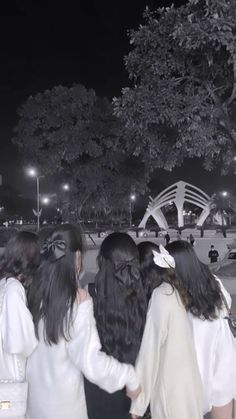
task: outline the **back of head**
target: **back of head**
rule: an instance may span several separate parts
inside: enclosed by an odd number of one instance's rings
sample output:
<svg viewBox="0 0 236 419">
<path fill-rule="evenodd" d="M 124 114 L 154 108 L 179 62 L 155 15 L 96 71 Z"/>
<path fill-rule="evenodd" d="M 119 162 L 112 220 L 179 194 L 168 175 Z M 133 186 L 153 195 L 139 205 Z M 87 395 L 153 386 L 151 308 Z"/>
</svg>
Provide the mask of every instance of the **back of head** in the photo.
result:
<svg viewBox="0 0 236 419">
<path fill-rule="evenodd" d="M 96 276 L 96 287 L 97 295 L 95 299 L 95 314 L 99 333 L 103 348 L 107 353 L 114 356 L 121 361 L 134 363 L 137 355 L 140 344 L 145 320 L 146 310 L 146 298 L 143 289 L 139 269 L 139 263 L 137 246 L 129 234 L 116 232 L 109 235 L 102 243 L 98 257 L 98 262 L 99 270 Z"/>
<path fill-rule="evenodd" d="M 69 334 L 73 305 L 76 297 L 77 289 L 77 276 L 80 267 L 78 264 L 83 248 L 83 236 L 78 226 L 66 224 L 57 227 L 46 241 L 42 249 L 42 261 L 34 277 L 33 282 L 28 295 L 29 307 L 33 316 L 37 337 L 38 335 L 38 326 L 40 319 L 44 319 L 45 339 L 49 344 L 58 343 L 60 337 L 69 338 Z"/>
<path fill-rule="evenodd" d="M 40 259 L 39 242 L 37 234 L 27 231 L 21 231 L 9 240 L 0 261 L 0 280 L 4 277 L 14 277 L 19 279 L 23 283 L 31 278 L 37 268 L 39 264 Z"/>
<path fill-rule="evenodd" d="M 220 309 L 222 306 L 220 292 L 220 287 L 207 265 L 203 264 L 198 258 L 192 246 L 186 241 L 176 241 L 168 244 L 167 249 L 171 255 L 175 258 L 176 266 L 176 271 L 180 280 L 181 280 L 184 286 L 191 296 L 192 302 L 189 309 L 194 316 L 199 317 L 203 317 L 207 319 L 214 319 L 216 316 L 216 308 Z"/>
<path fill-rule="evenodd" d="M 166 267 L 162 267 L 157 265 L 154 260 L 154 252 L 160 253 L 160 247 L 152 242 L 147 241 L 145 242 L 141 242 L 138 246 L 139 253 L 140 259 L 140 267 L 143 284 L 148 301 L 151 297 L 152 293 L 154 289 L 158 287 L 163 283 L 169 283 L 172 287 L 172 288 L 177 290 L 185 307 L 187 307 L 189 303 L 189 297 L 176 275 L 175 270 L 171 265 L 168 268 L 168 262 Z"/>
</svg>

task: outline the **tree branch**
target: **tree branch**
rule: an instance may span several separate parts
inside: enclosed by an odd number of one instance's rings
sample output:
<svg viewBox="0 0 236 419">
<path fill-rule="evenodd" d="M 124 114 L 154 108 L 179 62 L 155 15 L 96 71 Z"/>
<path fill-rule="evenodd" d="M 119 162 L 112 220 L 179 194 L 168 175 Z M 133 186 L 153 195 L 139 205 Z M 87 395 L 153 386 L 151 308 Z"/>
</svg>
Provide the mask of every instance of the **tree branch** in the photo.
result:
<svg viewBox="0 0 236 419">
<path fill-rule="evenodd" d="M 228 107 L 235 99 L 236 97 L 236 55 L 234 55 L 233 67 L 234 79 L 232 91 L 230 96 L 225 102 Z"/>
</svg>

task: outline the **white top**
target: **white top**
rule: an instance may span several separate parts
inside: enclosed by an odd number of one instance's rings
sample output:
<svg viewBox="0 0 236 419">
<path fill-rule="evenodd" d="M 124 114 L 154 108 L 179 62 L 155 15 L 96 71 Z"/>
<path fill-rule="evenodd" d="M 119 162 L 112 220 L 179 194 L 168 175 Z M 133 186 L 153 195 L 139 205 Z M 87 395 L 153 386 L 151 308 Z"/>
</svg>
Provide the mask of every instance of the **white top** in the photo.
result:
<svg viewBox="0 0 236 419">
<path fill-rule="evenodd" d="M 40 341 L 35 351 L 29 359 L 27 366 L 27 379 L 29 383 L 29 389 L 27 419 L 88 419 L 85 401 L 83 378 L 83 374 L 92 382 L 111 393 L 127 386 L 132 390 L 136 389 L 139 384 L 134 368 L 130 365 L 118 363 L 118 361 L 102 352 L 99 338 L 93 313 L 93 304 L 91 298 L 77 306 L 76 302 L 76 316 L 70 334 L 71 338 L 69 342 L 62 338 L 58 344 L 49 345 L 44 342 L 43 335 L 43 325 L 42 320 L 40 326 Z"/>
<path fill-rule="evenodd" d="M 0 280 L 0 299 L 2 302 L 2 308 L 0 334 L 2 344 L 0 346 L 0 379 L 12 380 L 21 382 L 25 380 L 25 371 L 26 359 L 33 351 L 38 343 L 35 336 L 34 326 L 31 314 L 27 308 L 27 304 L 25 290 L 19 280 L 11 277 L 6 280 L 4 279 Z"/>
<path fill-rule="evenodd" d="M 212 321 L 206 320 L 202 320 L 189 314 L 192 325 L 197 358 L 203 385 L 204 395 L 204 403 L 203 407 L 204 413 L 211 410 L 212 406 L 222 406 L 228 404 L 234 398 L 236 398 L 236 340 L 233 336 L 229 328 L 227 320 L 223 318 L 227 315 L 227 311 L 224 307 L 219 313 L 219 318 Z M 224 294 L 230 308 L 231 305 L 231 298 L 228 292 L 227 292 L 218 278 L 215 278 L 220 282 L 221 290 Z"/>
<path fill-rule="evenodd" d="M 131 408 L 131 412 L 139 416 L 143 415 L 150 401 L 152 419 L 202 419 L 202 388 L 201 381 L 198 369 L 192 334 L 188 316 L 177 292 L 172 290 L 172 287 L 168 284 L 164 283 L 154 290 L 149 306 L 145 328 L 141 346 L 136 365 L 136 369 L 141 382 L 142 392 L 138 398 L 132 402 Z"/>
</svg>

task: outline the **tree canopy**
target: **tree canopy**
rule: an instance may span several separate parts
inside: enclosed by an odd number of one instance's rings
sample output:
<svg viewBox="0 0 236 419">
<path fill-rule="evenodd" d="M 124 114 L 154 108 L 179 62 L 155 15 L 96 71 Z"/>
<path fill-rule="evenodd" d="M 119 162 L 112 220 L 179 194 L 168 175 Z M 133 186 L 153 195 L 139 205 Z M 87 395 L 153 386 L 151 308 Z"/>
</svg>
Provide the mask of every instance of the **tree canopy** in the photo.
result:
<svg viewBox="0 0 236 419">
<path fill-rule="evenodd" d="M 19 109 L 19 120 L 13 140 L 18 146 L 28 164 L 36 165 L 44 175 L 50 175 L 59 181 L 66 179 L 71 184 L 71 202 L 75 204 L 77 213 L 80 214 L 82 207 L 96 197 L 97 201 L 106 199 L 110 206 L 117 206 L 119 201 L 128 195 L 133 188 L 138 188 L 141 194 L 146 186 L 145 172 L 140 162 L 129 153 L 129 142 L 123 126 L 113 113 L 113 108 L 108 99 L 97 97 L 94 90 L 88 89 L 81 85 L 75 85 L 71 87 L 58 86 L 29 98 Z"/>
<path fill-rule="evenodd" d="M 162 8 L 155 11 L 146 10 L 144 14 L 144 23 L 136 30 L 130 31 L 130 43 L 133 49 L 124 60 L 130 78 L 133 82 L 133 87 L 123 89 L 121 98 L 114 98 L 115 114 L 122 119 L 127 129 L 131 131 L 136 145 L 134 153 L 152 168 L 159 167 L 171 170 L 175 166 L 181 164 L 185 157 L 203 157 L 205 167 L 210 170 L 220 164 L 223 173 L 229 172 L 235 163 L 236 148 L 236 0 L 190 0 L 187 4 L 177 8 Z"/>
</svg>

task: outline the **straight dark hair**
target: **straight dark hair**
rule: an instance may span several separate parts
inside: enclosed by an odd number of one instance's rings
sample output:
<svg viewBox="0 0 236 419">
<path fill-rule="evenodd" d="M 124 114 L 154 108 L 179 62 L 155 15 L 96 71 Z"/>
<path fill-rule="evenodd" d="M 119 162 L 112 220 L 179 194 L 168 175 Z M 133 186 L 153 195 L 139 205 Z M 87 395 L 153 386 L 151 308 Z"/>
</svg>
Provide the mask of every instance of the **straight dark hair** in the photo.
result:
<svg viewBox="0 0 236 419">
<path fill-rule="evenodd" d="M 185 288 L 191 296 L 192 301 L 189 310 L 195 317 L 211 320 L 217 319 L 217 310 L 222 309 L 222 304 L 220 286 L 214 276 L 210 271 L 207 265 L 203 264 L 198 258 L 192 246 L 186 241 L 174 241 L 165 247 L 174 258 L 176 263 L 176 271 Z"/>
<path fill-rule="evenodd" d="M 170 284 L 174 292 L 175 288 L 178 292 L 183 303 L 186 309 L 189 307 L 190 301 L 190 297 L 189 295 L 178 278 L 174 269 L 172 268 L 163 268 L 158 266 L 154 263 L 153 250 L 154 250 L 160 253 L 159 246 L 152 242 L 148 241 L 144 242 L 141 242 L 138 246 L 140 261 L 140 268 L 143 285 L 146 295 L 149 301 L 155 288 L 159 287 L 162 283 L 166 283 Z"/>
<path fill-rule="evenodd" d="M 39 339 L 39 321 L 42 319 L 44 323 L 44 335 L 45 341 L 49 344 L 57 344 L 60 338 L 70 339 L 70 328 L 72 320 L 73 306 L 76 298 L 77 290 L 77 279 L 75 263 L 75 255 L 77 251 L 83 252 L 83 236 L 79 227 L 67 223 L 56 228 L 44 247 L 41 264 L 35 274 L 28 295 L 29 310 L 32 312 L 36 335 Z"/>
<path fill-rule="evenodd" d="M 0 259 L 0 279 L 5 278 L 14 277 L 20 280 L 24 284 L 28 280 L 30 280 L 38 266 L 40 261 L 40 255 L 39 242 L 37 234 L 27 231 L 20 231 L 8 241 L 4 252 Z"/>
<path fill-rule="evenodd" d="M 137 246 L 133 240 L 128 234 L 116 232 L 109 235 L 102 243 L 98 257 L 98 262 L 99 270 L 95 280 L 96 289 L 95 306 L 95 314 L 97 326 L 103 349 L 107 354 L 112 355 L 121 362 L 126 362 L 134 364 L 139 350 L 145 322 L 147 306 L 146 299 L 142 284 L 139 268 L 139 262 Z"/>
</svg>

